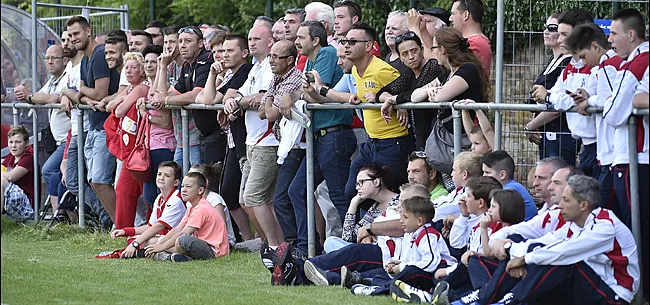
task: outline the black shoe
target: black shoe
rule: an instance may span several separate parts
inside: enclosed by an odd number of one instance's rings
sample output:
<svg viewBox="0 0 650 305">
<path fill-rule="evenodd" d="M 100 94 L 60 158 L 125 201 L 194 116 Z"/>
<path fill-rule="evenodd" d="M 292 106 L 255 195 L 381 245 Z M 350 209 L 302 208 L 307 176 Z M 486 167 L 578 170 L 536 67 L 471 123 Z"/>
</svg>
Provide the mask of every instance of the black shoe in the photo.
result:
<svg viewBox="0 0 650 305">
<path fill-rule="evenodd" d="M 135 256 L 138 258 L 145 258 L 145 249 L 138 249 Z"/>
<path fill-rule="evenodd" d="M 272 273 L 273 273 L 274 264 L 273 259 L 275 252 L 275 250 L 271 249 L 268 244 L 265 241 L 260 247 L 260 251 L 261 259 L 265 267 Z"/>
<path fill-rule="evenodd" d="M 321 286 L 329 286 L 330 284 L 327 279 L 327 275 L 326 271 L 321 269 L 316 266 L 311 262 L 307 260 L 304 265 L 304 271 L 305 275 L 314 285 Z"/>
<path fill-rule="evenodd" d="M 272 273 L 272 285 L 291 285 L 295 280 L 297 272 L 296 267 L 294 263 L 293 257 L 291 255 L 292 247 L 289 243 L 283 242 L 273 253 L 272 257 L 273 267 L 271 271 Z"/>
<path fill-rule="evenodd" d="M 356 271 L 351 271 L 345 266 L 341 266 L 341 287 L 351 289 L 352 286 L 356 284 L 362 284 L 367 286 L 371 286 L 372 282 L 368 279 L 362 277 L 360 273 Z"/>
<path fill-rule="evenodd" d="M 174 253 L 170 256 L 170 260 L 173 262 L 187 262 L 191 260 L 191 258 L 185 255 L 178 253 Z"/>
</svg>

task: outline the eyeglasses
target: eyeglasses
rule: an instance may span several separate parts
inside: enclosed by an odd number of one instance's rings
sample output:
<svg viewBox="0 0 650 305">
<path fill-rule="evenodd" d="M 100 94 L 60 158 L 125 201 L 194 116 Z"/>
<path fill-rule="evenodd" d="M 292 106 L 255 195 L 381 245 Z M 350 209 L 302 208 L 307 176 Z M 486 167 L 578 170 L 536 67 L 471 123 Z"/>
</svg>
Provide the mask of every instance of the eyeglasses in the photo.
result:
<svg viewBox="0 0 650 305">
<path fill-rule="evenodd" d="M 46 62 L 52 60 L 52 61 L 55 60 L 61 59 L 65 57 L 63 56 L 56 56 L 52 57 L 45 57 L 44 60 Z"/>
<path fill-rule="evenodd" d="M 365 178 L 367 179 L 362 179 L 356 182 L 356 186 L 359 187 L 361 187 L 364 183 L 368 181 L 372 181 L 378 178 Z"/>
<path fill-rule="evenodd" d="M 414 32 L 410 31 L 409 31 L 402 35 L 399 35 L 394 38 L 395 44 L 399 44 L 405 40 L 414 38 L 416 35 Z"/>
<path fill-rule="evenodd" d="M 543 27 L 545 27 L 545 29 L 552 33 L 554 33 L 558 32 L 558 24 L 547 24 Z"/>
<path fill-rule="evenodd" d="M 292 56 L 292 55 L 279 56 L 275 54 L 270 54 L 266 56 L 268 57 L 272 60 L 285 59 Z"/>
<path fill-rule="evenodd" d="M 357 42 L 371 42 L 368 40 L 363 40 L 345 39 L 340 39 L 339 42 L 340 44 L 345 46 L 345 45 L 349 44 L 351 46 L 355 46 Z"/>
<path fill-rule="evenodd" d="M 426 159 L 427 157 L 426 153 L 423 151 L 414 151 L 413 153 L 416 157 Z"/>
<path fill-rule="evenodd" d="M 193 33 L 199 37 L 201 40 L 203 37 L 202 33 L 193 27 L 182 27 L 178 32 L 179 36 L 182 33 Z"/>
</svg>

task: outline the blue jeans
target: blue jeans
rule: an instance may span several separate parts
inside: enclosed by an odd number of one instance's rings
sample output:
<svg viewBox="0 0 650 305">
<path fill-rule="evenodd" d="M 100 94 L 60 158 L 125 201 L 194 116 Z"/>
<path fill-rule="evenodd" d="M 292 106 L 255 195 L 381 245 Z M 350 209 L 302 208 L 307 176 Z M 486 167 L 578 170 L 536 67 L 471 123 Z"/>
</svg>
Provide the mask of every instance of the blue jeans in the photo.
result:
<svg viewBox="0 0 650 305">
<path fill-rule="evenodd" d="M 65 148 L 65 142 L 58 145 L 56 150 L 49 157 L 44 164 L 42 168 L 42 173 L 44 181 L 48 184 L 49 188 L 51 177 L 56 174 L 60 172 L 60 165 L 61 165 Z M 58 187 L 55 184 L 54 187 Z"/>
<path fill-rule="evenodd" d="M 190 166 L 191 166 L 202 163 L 200 149 L 198 145 L 194 145 L 196 146 L 191 146 L 189 147 L 190 153 L 189 152 L 190 160 Z M 177 147 L 174 153 L 173 160 L 177 163 L 182 167 L 183 163 L 183 148 L 181 147 Z"/>
<path fill-rule="evenodd" d="M 331 237 L 327 237 L 324 243 L 323 247 L 323 251 L 326 253 L 334 252 L 347 246 L 353 244 L 353 243 L 346 241 L 343 239 L 339 237 L 335 236 L 329 236 Z"/>
<path fill-rule="evenodd" d="M 347 129 L 328 133 L 322 137 L 314 138 L 314 186 L 316 186 L 325 180 L 329 188 L 329 192 L 332 202 L 339 212 L 341 222 L 345 219 L 345 215 L 349 206 L 349 201 L 345 196 L 344 192 L 345 184 L 348 179 L 348 174 L 350 166 L 350 157 L 354 153 L 356 144 L 356 138 L 354 133 L 351 129 Z M 293 205 L 296 217 L 298 237 L 298 249 L 307 253 L 308 238 L 307 217 L 307 204 L 306 200 L 307 196 L 313 196 L 313 194 L 307 194 L 306 187 L 307 180 L 306 171 L 306 159 L 303 159 L 299 169 L 289 188 L 289 196 Z"/>
<path fill-rule="evenodd" d="M 78 174 L 77 151 L 78 153 L 77 144 L 77 136 L 72 136 L 68 151 L 68 155 L 66 170 L 66 186 L 75 196 L 79 197 L 79 183 L 82 183 L 85 190 L 85 203 L 92 209 L 95 214 L 99 215 L 100 221 L 103 226 L 110 224 L 112 222 L 109 216 L 104 209 L 95 193 L 88 183 L 84 176 L 83 180 L 79 180 Z"/>
<path fill-rule="evenodd" d="M 156 179 L 158 166 L 165 161 L 173 161 L 174 154 L 171 150 L 167 149 L 156 149 L 150 151 L 150 162 L 151 160 L 150 168 L 152 172 L 152 179 L 148 182 L 144 183 L 143 188 L 143 194 L 145 201 L 150 208 L 152 208 L 156 198 L 160 193 L 160 192 L 156 185 Z"/>
<path fill-rule="evenodd" d="M 573 138 L 571 134 L 565 133 L 555 133 L 555 140 L 550 140 L 545 132 L 542 135 L 542 140 L 539 146 L 539 153 L 540 159 L 559 156 L 570 165 L 575 166 L 576 162 L 577 148 L 580 144 Z"/>
<path fill-rule="evenodd" d="M 106 144 L 106 132 L 103 130 L 92 130 L 87 133 L 87 138 L 85 143 L 84 152 L 87 164 L 87 175 L 91 183 L 112 185 L 115 181 L 116 161 L 116 157 L 110 153 Z"/>
<path fill-rule="evenodd" d="M 359 145 L 359 154 L 353 161 L 349 171 L 348 179 L 345 188 L 345 195 L 349 201 L 357 194 L 356 186 L 357 176 L 362 167 L 373 164 L 380 166 L 386 165 L 390 167 L 395 185 L 389 186 L 390 188 L 394 188 L 408 182 L 406 171 L 408 163 L 408 156 L 413 150 L 413 142 L 411 136 L 407 135 L 399 138 L 383 139 L 371 139 L 367 142 Z M 345 219 L 343 214 L 341 220 Z"/>
<path fill-rule="evenodd" d="M 273 200 L 273 204 L 277 219 L 283 232 L 286 241 L 294 245 L 297 243 L 297 230 L 296 217 L 292 203 L 288 192 L 290 185 L 298 170 L 305 156 L 306 152 L 304 149 L 292 149 L 288 154 L 282 165 L 278 165 L 276 187 Z"/>
</svg>

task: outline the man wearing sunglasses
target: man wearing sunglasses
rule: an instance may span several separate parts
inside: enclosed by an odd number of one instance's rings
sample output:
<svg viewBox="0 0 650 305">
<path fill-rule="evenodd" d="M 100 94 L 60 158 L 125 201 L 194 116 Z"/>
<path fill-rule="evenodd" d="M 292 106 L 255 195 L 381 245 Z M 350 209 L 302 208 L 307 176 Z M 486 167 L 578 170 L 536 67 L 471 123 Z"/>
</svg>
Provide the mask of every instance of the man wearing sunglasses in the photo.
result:
<svg viewBox="0 0 650 305">
<path fill-rule="evenodd" d="M 183 65 L 179 79 L 175 86 L 170 88 L 160 88 L 159 92 L 154 94 L 152 100 L 152 105 L 157 108 L 161 109 L 166 105 L 184 106 L 193 103 L 198 95 L 206 85 L 211 66 L 214 62 L 210 52 L 204 48 L 202 32 L 195 26 L 183 27 L 178 31 L 179 53 L 185 61 Z M 205 147 L 216 141 L 208 140 L 209 136 L 215 133 L 219 134 L 220 128 L 216 121 L 216 116 L 213 110 L 194 110 L 192 113 L 197 127 L 202 134 L 198 141 L 203 155 L 205 152 Z"/>
</svg>

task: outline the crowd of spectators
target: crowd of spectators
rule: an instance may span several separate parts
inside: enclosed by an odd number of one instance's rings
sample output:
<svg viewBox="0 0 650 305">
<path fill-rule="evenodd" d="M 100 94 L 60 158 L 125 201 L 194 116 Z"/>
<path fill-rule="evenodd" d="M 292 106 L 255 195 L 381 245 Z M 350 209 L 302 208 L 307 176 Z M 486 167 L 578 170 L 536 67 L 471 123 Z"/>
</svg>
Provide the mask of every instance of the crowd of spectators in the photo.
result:
<svg viewBox="0 0 650 305">
<path fill-rule="evenodd" d="M 97 258 L 135 257 L 177 262 L 222 257 L 245 242 L 256 244 L 274 285 L 340 285 L 359 295 L 391 294 L 396 301 L 441 304 L 515 304 L 530 302 L 608 303 L 630 303 L 642 278 L 647 299 L 648 269 L 648 187 L 639 189 L 643 259 L 639 263 L 631 226 L 629 145 L 627 122 L 634 108 L 648 108 L 648 45 L 644 17 L 634 8 L 614 12 L 609 38 L 593 21 L 592 15 L 578 8 L 551 14 L 544 25 L 544 44 L 553 54 L 532 87 L 528 102 L 548 104 L 565 111 L 577 105 L 578 113 L 539 112 L 524 126 L 529 140 L 539 146 L 539 161 L 535 169 L 531 193 L 517 181 L 514 158 L 506 151 L 496 149 L 488 112 L 462 111 L 462 153 L 455 156 L 448 151 L 453 131 L 451 110 L 394 110 L 394 105 L 409 102 L 489 103 L 493 95 L 490 81 L 492 49 L 480 26 L 485 10 L 481 0 L 454 0 L 450 13 L 442 8 L 390 12 L 381 42 L 375 29 L 364 22 L 360 5 L 351 0 L 342 0 L 332 6 L 319 2 L 289 10 L 277 21 L 261 15 L 244 35 L 231 32 L 227 26 L 207 24 L 176 27 L 154 20 L 143 30 L 113 30 L 96 40 L 87 19 L 78 15 L 69 19 L 60 45 L 49 46 L 44 59 L 51 79 L 36 93 L 21 85 L 14 89 L 17 99 L 34 104 L 61 104 L 50 112 L 50 129 L 57 147 L 40 170 L 54 209 L 73 220 L 79 211 L 60 209 L 56 203 L 67 192 L 77 195 L 85 187 L 86 204 L 112 238 L 126 237 L 126 248 L 101 254 Z M 11 154 L 2 162 L 3 214 L 20 221 L 33 217 L 33 154 L 26 129 L 16 125 L 6 133 Z M 648 117 L 637 117 L 638 185 L 648 185 Z M 345 110 L 341 109 L 316 110 L 309 121 L 305 105 L 311 103 L 379 103 L 382 109 Z M 308 259 L 307 196 L 316 197 L 316 256 Z M 223 110 L 188 110 L 189 131 L 183 135 L 180 110 L 165 107 L 191 104 L 224 105 Z M 306 132 L 314 132 L 312 175 L 316 193 L 307 193 Z M 87 177 L 77 177 L 77 143 L 83 138 Z M 183 139 L 189 140 L 190 172 L 182 177 Z M 76 103 L 93 107 L 84 114 L 83 130 L 78 130 Z M 586 113 L 589 106 L 605 107 L 603 113 Z M 385 42 L 390 52 L 381 57 L 379 44 Z M 145 160 L 146 170 L 136 167 Z"/>
</svg>

